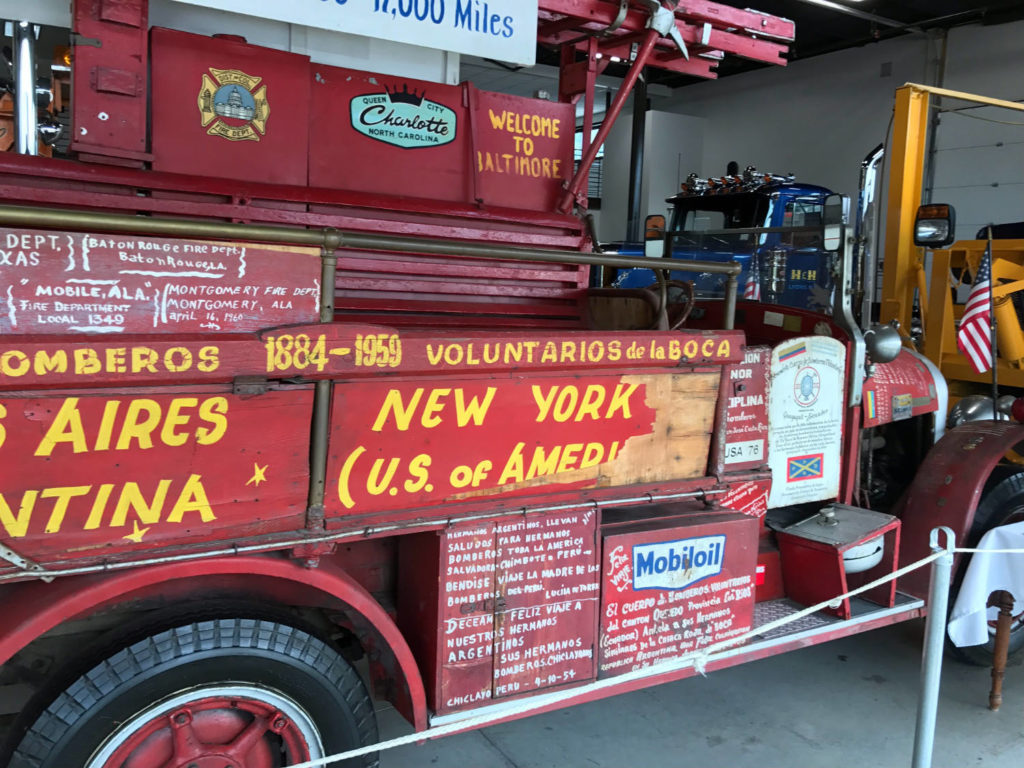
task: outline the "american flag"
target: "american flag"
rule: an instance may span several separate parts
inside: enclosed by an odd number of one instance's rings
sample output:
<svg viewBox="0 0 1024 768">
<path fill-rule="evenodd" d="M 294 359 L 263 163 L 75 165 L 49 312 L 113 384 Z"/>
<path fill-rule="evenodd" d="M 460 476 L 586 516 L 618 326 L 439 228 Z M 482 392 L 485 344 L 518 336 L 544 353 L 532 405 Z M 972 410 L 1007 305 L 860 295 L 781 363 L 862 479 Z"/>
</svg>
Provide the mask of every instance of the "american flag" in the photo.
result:
<svg viewBox="0 0 1024 768">
<path fill-rule="evenodd" d="M 957 337 L 957 344 L 960 351 L 967 356 L 975 373 L 983 373 L 992 367 L 992 340 L 990 324 L 991 320 L 991 251 L 989 246 L 983 255 L 977 274 L 975 275 L 964 313 L 960 322 Z"/>
<path fill-rule="evenodd" d="M 744 292 L 744 299 L 756 301 L 760 301 L 761 297 L 761 288 L 760 283 L 755 265 L 751 263 Z"/>
</svg>

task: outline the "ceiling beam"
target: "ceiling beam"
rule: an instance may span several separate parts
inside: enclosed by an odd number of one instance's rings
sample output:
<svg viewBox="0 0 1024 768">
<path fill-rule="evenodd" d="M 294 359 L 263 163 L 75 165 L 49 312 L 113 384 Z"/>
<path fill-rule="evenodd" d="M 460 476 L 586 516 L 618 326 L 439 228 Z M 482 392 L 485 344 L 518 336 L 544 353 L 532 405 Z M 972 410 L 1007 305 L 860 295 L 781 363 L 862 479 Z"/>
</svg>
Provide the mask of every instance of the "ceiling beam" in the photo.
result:
<svg viewBox="0 0 1024 768">
<path fill-rule="evenodd" d="M 910 29 L 912 26 L 905 23 L 860 10 L 829 0 L 798 0 L 798 1 L 824 8 L 889 27 Z"/>
</svg>

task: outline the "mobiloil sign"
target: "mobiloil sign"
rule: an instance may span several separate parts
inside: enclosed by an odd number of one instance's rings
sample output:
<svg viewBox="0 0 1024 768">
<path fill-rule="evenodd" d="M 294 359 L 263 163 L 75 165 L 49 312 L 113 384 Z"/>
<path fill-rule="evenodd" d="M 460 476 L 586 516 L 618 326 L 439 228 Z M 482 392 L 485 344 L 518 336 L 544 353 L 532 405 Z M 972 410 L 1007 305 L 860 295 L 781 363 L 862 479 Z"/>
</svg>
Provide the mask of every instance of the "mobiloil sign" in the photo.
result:
<svg viewBox="0 0 1024 768">
<path fill-rule="evenodd" d="M 632 549 L 633 561 L 633 590 L 654 589 L 680 590 L 701 580 L 722 573 L 726 535 L 712 535 L 665 542 L 634 545 Z"/>
</svg>

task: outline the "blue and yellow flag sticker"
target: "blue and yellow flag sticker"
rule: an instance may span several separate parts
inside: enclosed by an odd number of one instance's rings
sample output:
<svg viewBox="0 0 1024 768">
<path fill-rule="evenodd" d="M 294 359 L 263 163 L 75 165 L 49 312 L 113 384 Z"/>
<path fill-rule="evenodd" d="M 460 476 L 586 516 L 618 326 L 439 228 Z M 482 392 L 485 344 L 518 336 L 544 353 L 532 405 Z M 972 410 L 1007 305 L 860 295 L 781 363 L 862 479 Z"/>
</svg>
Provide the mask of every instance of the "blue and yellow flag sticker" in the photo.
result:
<svg viewBox="0 0 1024 768">
<path fill-rule="evenodd" d="M 790 458 L 787 462 L 787 482 L 792 482 L 823 478 L 823 453 Z"/>
</svg>

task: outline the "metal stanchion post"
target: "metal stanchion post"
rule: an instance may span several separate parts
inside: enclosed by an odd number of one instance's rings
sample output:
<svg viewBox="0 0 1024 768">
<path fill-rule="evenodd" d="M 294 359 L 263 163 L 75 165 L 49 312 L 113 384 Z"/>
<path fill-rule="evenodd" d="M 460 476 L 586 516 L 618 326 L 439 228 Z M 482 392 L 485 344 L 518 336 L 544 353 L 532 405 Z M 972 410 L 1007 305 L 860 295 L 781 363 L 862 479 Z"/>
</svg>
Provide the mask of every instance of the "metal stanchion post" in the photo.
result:
<svg viewBox="0 0 1024 768">
<path fill-rule="evenodd" d="M 955 535 L 950 528 L 943 526 L 931 530 L 930 543 L 933 552 L 943 552 L 942 556 L 933 562 L 927 613 L 923 654 L 921 684 L 912 762 L 912 768 L 930 768 L 932 761 L 946 622 L 955 540 Z M 940 530 L 946 534 L 945 547 L 938 544 Z"/>
</svg>

